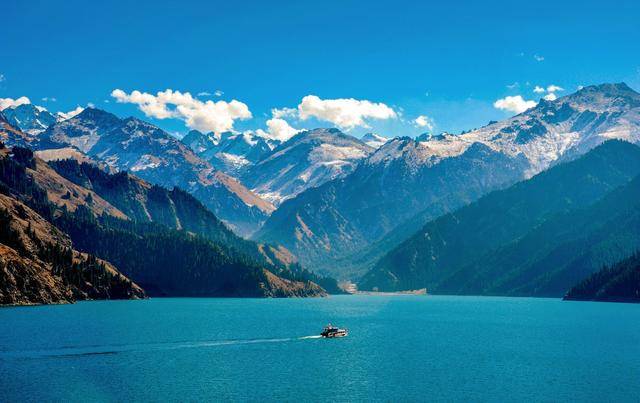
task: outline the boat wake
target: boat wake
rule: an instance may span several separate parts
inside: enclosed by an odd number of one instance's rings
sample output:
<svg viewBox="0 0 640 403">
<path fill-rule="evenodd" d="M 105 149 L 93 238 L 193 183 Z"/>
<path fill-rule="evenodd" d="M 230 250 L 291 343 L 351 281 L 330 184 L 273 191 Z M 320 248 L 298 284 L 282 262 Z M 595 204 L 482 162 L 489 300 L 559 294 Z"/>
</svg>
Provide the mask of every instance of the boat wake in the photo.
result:
<svg viewBox="0 0 640 403">
<path fill-rule="evenodd" d="M 65 358 L 88 356 L 121 354 L 122 353 L 133 353 L 148 352 L 164 350 L 172 350 L 226 346 L 268 343 L 279 343 L 290 342 L 313 339 L 318 339 L 322 337 L 318 335 L 289 338 L 238 339 L 234 340 L 190 341 L 157 343 L 116 344 L 110 345 L 70 346 L 55 349 L 35 350 L 11 351 L 4 351 L 0 352 L 0 359 L 12 358 L 21 359 Z"/>
</svg>

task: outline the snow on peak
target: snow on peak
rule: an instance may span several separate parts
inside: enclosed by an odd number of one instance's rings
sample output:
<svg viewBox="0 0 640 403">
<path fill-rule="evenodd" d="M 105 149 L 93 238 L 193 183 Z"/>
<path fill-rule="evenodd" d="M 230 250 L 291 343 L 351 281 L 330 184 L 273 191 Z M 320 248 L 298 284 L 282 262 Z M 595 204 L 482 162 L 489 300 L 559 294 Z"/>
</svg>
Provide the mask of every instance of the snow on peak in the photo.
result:
<svg viewBox="0 0 640 403">
<path fill-rule="evenodd" d="M 364 143 L 370 146 L 375 149 L 379 148 L 389 140 L 389 138 L 384 137 L 375 133 L 366 133 L 361 139 Z"/>
</svg>

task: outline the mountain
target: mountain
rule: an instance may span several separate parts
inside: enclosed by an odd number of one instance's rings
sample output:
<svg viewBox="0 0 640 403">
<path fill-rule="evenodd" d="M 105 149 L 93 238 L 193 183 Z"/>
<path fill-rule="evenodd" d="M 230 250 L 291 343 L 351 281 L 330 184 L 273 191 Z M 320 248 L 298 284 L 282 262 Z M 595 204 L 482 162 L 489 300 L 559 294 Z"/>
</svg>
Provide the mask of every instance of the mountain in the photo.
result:
<svg viewBox="0 0 640 403">
<path fill-rule="evenodd" d="M 203 158 L 207 159 L 216 168 L 233 175 L 240 175 L 248 169 L 252 165 L 271 152 L 273 148 L 280 143 L 274 140 L 264 138 L 253 133 L 246 132 L 244 133 L 223 133 L 221 140 L 217 146 L 202 153 Z"/>
<path fill-rule="evenodd" d="M 7 108 L 2 111 L 8 122 L 10 124 L 26 133 L 33 135 L 40 133 L 56 122 L 56 117 L 44 108 L 31 104 L 23 104 L 13 107 Z"/>
<path fill-rule="evenodd" d="M 2 143 L 8 146 L 12 146 L 16 145 L 21 146 L 29 146 L 37 141 L 37 135 L 31 135 L 22 131 L 17 127 L 12 125 L 4 114 L 4 111 L 0 111 L 0 139 Z"/>
<path fill-rule="evenodd" d="M 180 140 L 198 155 L 204 152 L 215 147 L 218 143 L 218 139 L 216 137 L 214 133 L 205 134 L 197 130 L 191 130 Z"/>
<path fill-rule="evenodd" d="M 576 285 L 565 295 L 564 300 L 583 300 L 617 302 L 640 302 L 640 254 L 637 253 L 609 267 L 605 267 L 599 271 L 591 275 Z"/>
<path fill-rule="evenodd" d="M 0 194 L 0 305 L 17 305 L 74 302 L 78 300 L 101 299 L 136 299 L 145 297 L 144 291 L 121 274 L 109 263 L 73 249 L 68 237 L 24 204 L 5 194 Z"/>
<path fill-rule="evenodd" d="M 376 149 L 380 148 L 383 145 L 390 139 L 387 138 L 374 133 L 366 133 L 361 139 L 361 141 L 373 148 Z"/>
<path fill-rule="evenodd" d="M 113 267 L 145 289 L 150 295 L 185 296 L 250 296 L 254 297 L 313 296 L 325 295 L 325 290 L 312 280 L 331 285 L 329 281 L 305 270 L 294 262 L 284 259 L 285 254 L 273 246 L 256 244 L 238 237 L 192 196 L 178 189 L 170 191 L 147 183 L 126 173 L 107 174 L 90 164 L 71 161 L 54 162 L 55 168 L 73 180 L 67 179 L 35 156 L 30 149 L 15 147 L 0 155 L 0 189 L 36 212 L 70 240 L 75 250 L 95 256 L 109 263 L 100 266 Z M 110 200 L 103 199 L 99 192 Z M 28 272 L 26 281 L 31 281 Z M 9 240 L 17 237 L 8 235 Z"/>
<path fill-rule="evenodd" d="M 271 272 L 286 278 L 317 283 L 329 293 L 342 293 L 334 279 L 318 276 L 302 268 L 291 253 L 282 247 L 266 244 L 261 244 L 241 238 L 228 229 L 219 219 L 194 197 L 178 188 L 170 190 L 149 183 L 126 172 L 111 174 L 90 163 L 79 163 L 74 160 L 61 160 L 48 163 L 58 174 L 75 184 L 89 190 L 116 208 L 129 219 L 139 222 L 160 224 L 170 228 L 196 234 L 225 247 L 232 248 L 237 252 L 247 256 L 266 268 Z"/>
<path fill-rule="evenodd" d="M 157 127 L 135 118 L 121 119 L 110 113 L 95 108 L 86 108 L 83 112 L 70 119 L 52 125 L 42 134 L 37 146 L 40 150 L 72 146 L 94 159 L 105 163 L 116 170 L 129 171 L 150 182 L 169 188 L 176 186 L 183 188 L 203 202 L 207 207 L 241 234 L 249 234 L 257 228 L 273 210 L 273 206 L 247 189 L 235 179 L 212 167 L 210 163 L 200 158 L 185 145 Z"/>
<path fill-rule="evenodd" d="M 419 162 L 422 144 L 406 137 L 391 140 L 358 165 L 352 174 L 301 193 L 294 199 L 284 202 L 254 237 L 269 242 L 281 244 L 298 256 L 303 264 L 309 267 L 319 267 L 335 275 L 341 275 L 340 267 L 336 267 L 336 260 L 350 254 L 356 255 L 371 243 L 381 238 L 403 221 L 430 206 L 430 214 L 434 217 L 479 197 L 488 189 L 494 189 L 514 181 L 521 177 L 524 161 L 514 160 L 477 142 L 458 158 L 448 158 L 435 165 Z"/>
<path fill-rule="evenodd" d="M 272 151 L 280 142 L 276 140 L 264 137 L 252 132 L 235 133 L 229 132 L 225 132 L 218 136 L 213 133 L 204 134 L 196 130 L 191 130 L 181 141 L 187 145 L 198 155 L 202 158 L 208 161 L 216 168 L 228 174 L 235 176 L 241 175 L 250 166 Z"/>
<path fill-rule="evenodd" d="M 270 153 L 249 168 L 241 177 L 244 183 L 255 192 L 265 199 L 277 205 L 288 199 L 292 198 L 307 189 L 320 186 L 328 181 L 347 175 L 353 171 L 359 162 L 372 152 L 372 148 L 356 138 L 345 134 L 336 129 L 316 129 L 298 133 L 290 139 L 277 147 Z"/>
<path fill-rule="evenodd" d="M 141 288 L 123 275 L 109 263 L 75 249 L 68 235 L 51 224 L 52 210 L 48 208 L 38 213 L 17 198 L 23 198 L 31 204 L 43 206 L 49 192 L 39 185 L 40 180 L 28 175 L 27 171 L 34 172 L 36 165 L 29 150 L 16 148 L 11 151 L 4 147 L 0 151 L 0 170 L 8 182 L 0 181 L 0 305 L 16 305 L 73 302 L 77 300 L 100 299 L 120 299 L 145 298 L 145 293 Z"/>
<path fill-rule="evenodd" d="M 430 222 L 414 235 L 386 255 L 363 278 L 359 285 L 361 289 L 396 290 L 427 288 L 431 293 L 560 296 L 577 281 L 610 261 L 627 255 L 629 248 L 640 247 L 640 237 L 634 234 L 638 224 L 640 181 L 640 148 L 627 142 L 609 141 L 576 160 L 559 165 L 507 189 L 494 192 L 465 207 Z"/>
<path fill-rule="evenodd" d="M 491 191 L 507 187 L 520 180 L 529 178 L 553 165 L 576 158 L 608 139 L 617 138 L 636 143 L 640 140 L 640 94 L 621 83 L 586 87 L 576 93 L 551 101 L 541 100 L 537 106 L 501 122 L 493 122 L 485 127 L 458 135 L 445 133 L 416 140 L 404 137 L 390 140 L 363 161 L 352 174 L 315 189 L 307 190 L 294 199 L 284 203 L 265 223 L 255 237 L 284 245 L 298 255 L 304 265 L 323 269 L 336 275 L 340 273 L 339 265 L 347 259 L 350 266 L 357 266 L 362 252 L 373 243 L 383 240 L 385 236 L 400 225 L 414 231 L 416 225 L 409 220 L 421 220 L 420 225 L 475 200 Z M 384 248 L 396 246 L 389 242 Z"/>
</svg>

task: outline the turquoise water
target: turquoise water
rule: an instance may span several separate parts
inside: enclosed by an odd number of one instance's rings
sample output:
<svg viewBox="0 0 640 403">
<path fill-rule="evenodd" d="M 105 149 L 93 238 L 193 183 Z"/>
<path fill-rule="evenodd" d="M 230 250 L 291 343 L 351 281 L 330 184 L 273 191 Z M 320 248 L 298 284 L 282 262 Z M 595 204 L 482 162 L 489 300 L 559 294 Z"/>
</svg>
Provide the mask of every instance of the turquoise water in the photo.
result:
<svg viewBox="0 0 640 403">
<path fill-rule="evenodd" d="M 574 302 L 545 299 L 413 296 L 346 296 L 323 299 L 154 299 L 143 301 L 89 302 L 72 305 L 0 309 L 0 401 L 127 401 L 131 400 L 154 401 L 217 400 L 258 401 L 640 401 L 640 305 Z M 348 338 L 327 340 L 314 337 L 328 321 L 350 329 Z"/>
</svg>

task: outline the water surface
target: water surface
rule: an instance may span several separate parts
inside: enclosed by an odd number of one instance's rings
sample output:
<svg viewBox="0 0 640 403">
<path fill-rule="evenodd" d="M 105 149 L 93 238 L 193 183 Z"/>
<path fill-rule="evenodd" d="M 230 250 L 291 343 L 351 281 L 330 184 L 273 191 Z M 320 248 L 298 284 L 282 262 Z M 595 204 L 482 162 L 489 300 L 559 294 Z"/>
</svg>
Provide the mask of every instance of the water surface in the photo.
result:
<svg viewBox="0 0 640 403">
<path fill-rule="evenodd" d="M 346 296 L 321 299 L 157 299 L 142 301 L 85 302 L 72 305 L 28 307 L 0 309 L 0 401 L 129 401 L 239 400 L 244 401 L 533 401 L 640 401 L 640 305 L 559 301 L 548 299 L 414 296 Z M 350 329 L 348 338 L 328 340 L 315 337 L 327 321 Z"/>
</svg>

